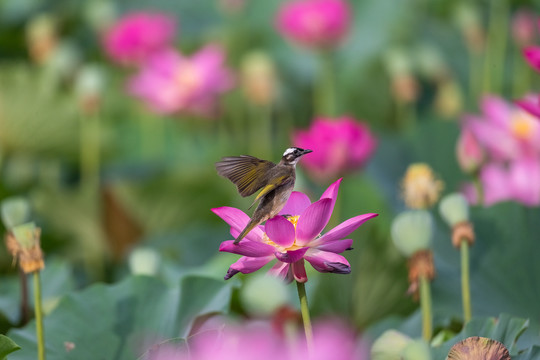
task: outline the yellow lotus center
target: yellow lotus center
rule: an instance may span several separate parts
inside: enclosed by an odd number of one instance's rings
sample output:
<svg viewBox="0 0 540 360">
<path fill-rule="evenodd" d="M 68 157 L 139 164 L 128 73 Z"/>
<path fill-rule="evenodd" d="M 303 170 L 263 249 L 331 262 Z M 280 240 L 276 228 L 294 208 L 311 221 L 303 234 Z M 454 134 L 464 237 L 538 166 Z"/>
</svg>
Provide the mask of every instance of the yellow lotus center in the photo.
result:
<svg viewBox="0 0 540 360">
<path fill-rule="evenodd" d="M 511 130 L 514 135 L 518 138 L 523 139 L 528 139 L 532 136 L 533 130 L 537 127 L 536 120 L 532 116 L 528 114 L 523 111 L 518 111 L 512 116 L 511 121 Z"/>
<path fill-rule="evenodd" d="M 427 164 L 421 163 L 417 163 L 409 166 L 402 182 L 403 192 L 403 197 L 406 204 L 409 208 L 418 209 L 428 208 L 437 202 L 443 186 L 442 180 L 437 179 L 432 170 Z"/>
<path fill-rule="evenodd" d="M 288 251 L 292 251 L 300 249 L 304 247 L 305 246 L 300 246 L 296 245 L 296 238 L 295 241 L 292 245 L 288 247 L 284 247 L 275 243 L 268 237 L 266 233 L 265 232 L 263 239 L 264 242 L 277 248 L 282 252 Z M 294 226 L 296 230 L 296 228 L 299 217 L 298 215 L 296 216 L 288 216 L 287 218 Z"/>
</svg>

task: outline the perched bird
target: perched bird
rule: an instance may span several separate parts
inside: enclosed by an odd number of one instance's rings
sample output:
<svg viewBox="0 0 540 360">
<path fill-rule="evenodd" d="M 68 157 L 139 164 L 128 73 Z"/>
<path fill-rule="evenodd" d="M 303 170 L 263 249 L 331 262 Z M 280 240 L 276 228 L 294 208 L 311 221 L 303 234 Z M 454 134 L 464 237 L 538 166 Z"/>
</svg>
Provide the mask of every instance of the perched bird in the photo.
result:
<svg viewBox="0 0 540 360">
<path fill-rule="evenodd" d="M 253 214 L 248 224 L 234 241 L 234 244 L 238 244 L 253 228 L 265 221 L 275 216 L 279 213 L 286 203 L 293 190 L 296 176 L 295 172 L 297 163 L 302 156 L 313 151 L 292 147 L 285 150 L 281 160 L 278 164 L 266 160 L 262 160 L 252 156 L 244 155 L 236 157 L 225 157 L 215 164 L 218 174 L 231 180 L 236 186 L 241 196 L 245 197 L 251 195 L 260 189 L 262 189 L 256 197 L 253 203 L 250 207 L 260 200 L 259 204 Z"/>
</svg>

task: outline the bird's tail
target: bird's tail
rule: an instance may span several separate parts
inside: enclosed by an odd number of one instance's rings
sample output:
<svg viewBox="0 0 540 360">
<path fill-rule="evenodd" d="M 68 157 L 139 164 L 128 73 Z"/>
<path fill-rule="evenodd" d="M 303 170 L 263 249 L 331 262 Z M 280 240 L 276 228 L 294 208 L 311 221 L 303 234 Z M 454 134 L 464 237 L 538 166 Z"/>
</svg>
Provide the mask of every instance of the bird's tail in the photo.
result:
<svg viewBox="0 0 540 360">
<path fill-rule="evenodd" d="M 253 221 L 253 218 L 242 231 L 235 240 L 234 243 L 235 245 L 239 243 L 246 235 L 258 225 L 257 221 Z"/>
</svg>

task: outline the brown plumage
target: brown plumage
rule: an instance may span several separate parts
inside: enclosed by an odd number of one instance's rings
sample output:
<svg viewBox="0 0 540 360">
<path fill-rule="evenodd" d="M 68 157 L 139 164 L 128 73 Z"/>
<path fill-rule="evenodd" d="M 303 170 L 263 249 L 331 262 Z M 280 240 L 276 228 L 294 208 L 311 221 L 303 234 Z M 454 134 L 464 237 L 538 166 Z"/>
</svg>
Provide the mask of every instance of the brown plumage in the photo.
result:
<svg viewBox="0 0 540 360">
<path fill-rule="evenodd" d="M 289 148 L 285 151 L 281 160 L 278 164 L 265 160 L 262 160 L 252 156 L 244 155 L 236 157 L 225 157 L 216 163 L 216 169 L 219 175 L 226 177 L 236 185 L 241 196 L 245 197 L 251 195 L 260 189 L 262 189 L 255 199 L 252 205 L 260 200 L 259 204 L 254 212 L 250 221 L 233 243 L 238 244 L 253 228 L 265 221 L 277 215 L 284 206 L 293 190 L 295 181 L 295 167 L 300 157 L 313 151 L 293 147 Z"/>
</svg>

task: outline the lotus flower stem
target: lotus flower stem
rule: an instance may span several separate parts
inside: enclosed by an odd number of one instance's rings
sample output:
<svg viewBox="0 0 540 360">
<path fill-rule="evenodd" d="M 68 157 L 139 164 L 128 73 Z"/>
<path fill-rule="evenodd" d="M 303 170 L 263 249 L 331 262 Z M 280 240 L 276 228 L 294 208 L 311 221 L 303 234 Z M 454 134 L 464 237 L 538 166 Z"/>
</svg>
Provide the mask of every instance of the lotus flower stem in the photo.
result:
<svg viewBox="0 0 540 360">
<path fill-rule="evenodd" d="M 315 110 L 318 115 L 335 116 L 337 112 L 336 95 L 336 86 L 334 72 L 333 54 L 329 51 L 322 51 L 320 54 L 320 63 L 319 78 L 315 92 Z"/>
<path fill-rule="evenodd" d="M 484 67 L 484 93 L 500 93 L 502 89 L 503 72 L 506 54 L 508 17 L 508 4 L 506 0 L 500 0 L 491 2 L 489 13 L 489 20 L 487 46 Z"/>
<path fill-rule="evenodd" d="M 303 322 L 305 335 L 306 337 L 306 341 L 308 349 L 313 349 L 313 334 L 310 317 L 305 286 L 304 282 L 296 282 L 300 302 L 302 318 Z"/>
<path fill-rule="evenodd" d="M 430 342 L 432 335 L 432 312 L 431 295 L 429 279 L 424 275 L 420 275 L 419 278 L 420 282 L 419 286 L 420 296 L 420 302 L 422 314 L 422 334 L 425 341 Z"/>
<path fill-rule="evenodd" d="M 469 245 L 466 240 L 462 240 L 460 245 L 461 261 L 461 275 L 462 295 L 464 318 L 464 322 L 467 323 L 471 320 L 471 304 L 469 274 Z"/>
<path fill-rule="evenodd" d="M 100 124 L 98 115 L 91 116 L 82 116 L 80 126 L 81 131 L 80 136 L 80 142 L 81 146 L 80 150 L 81 174 L 81 182 L 83 186 L 88 186 L 93 189 L 97 189 L 99 185 L 100 150 Z"/>
<path fill-rule="evenodd" d="M 43 325 L 43 320 L 41 298 L 41 290 L 40 275 L 39 271 L 33 271 L 34 291 L 34 297 L 36 325 L 36 329 L 38 349 L 38 360 L 45 360 L 45 347 Z"/>
<path fill-rule="evenodd" d="M 477 197 L 477 204 L 481 206 L 483 205 L 484 201 L 484 193 L 482 184 L 478 175 L 475 175 L 473 179 L 473 182 L 476 189 Z"/>
</svg>

